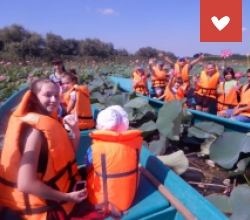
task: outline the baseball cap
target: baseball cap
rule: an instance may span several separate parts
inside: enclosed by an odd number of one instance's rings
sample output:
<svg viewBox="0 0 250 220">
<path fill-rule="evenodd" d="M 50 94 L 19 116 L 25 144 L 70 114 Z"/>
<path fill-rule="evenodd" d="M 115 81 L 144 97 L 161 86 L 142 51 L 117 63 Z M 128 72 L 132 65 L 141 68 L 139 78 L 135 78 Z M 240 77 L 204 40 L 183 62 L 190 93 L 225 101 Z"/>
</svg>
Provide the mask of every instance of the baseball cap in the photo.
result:
<svg viewBox="0 0 250 220">
<path fill-rule="evenodd" d="M 185 57 L 180 57 L 179 56 L 178 61 L 182 62 L 185 62 L 186 61 Z"/>
<path fill-rule="evenodd" d="M 144 69 L 142 65 L 140 65 L 140 67 L 139 65 L 137 69 L 139 70 L 143 70 Z"/>
</svg>

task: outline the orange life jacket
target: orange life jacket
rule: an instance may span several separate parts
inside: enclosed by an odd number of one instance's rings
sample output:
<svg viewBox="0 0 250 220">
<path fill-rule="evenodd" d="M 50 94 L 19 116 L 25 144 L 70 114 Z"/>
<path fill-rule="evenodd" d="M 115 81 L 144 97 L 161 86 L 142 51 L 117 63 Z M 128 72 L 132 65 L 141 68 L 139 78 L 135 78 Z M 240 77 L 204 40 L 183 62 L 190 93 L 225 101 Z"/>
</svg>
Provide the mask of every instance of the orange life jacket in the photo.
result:
<svg viewBox="0 0 250 220">
<path fill-rule="evenodd" d="M 58 122 L 51 117 L 34 113 L 27 113 L 28 107 L 27 103 L 29 102 L 31 91 L 29 90 L 24 96 L 20 104 L 11 117 L 8 126 L 5 137 L 4 145 L 2 151 L 0 165 L 0 187 L 1 191 L 0 196 L 0 205 L 2 205 L 16 211 L 21 214 L 24 219 L 32 220 L 39 219 L 46 220 L 48 210 L 53 209 L 59 206 L 63 207 L 67 214 L 69 214 L 75 204 L 71 202 L 55 201 L 55 205 L 48 205 L 45 199 L 37 197 L 37 196 L 20 192 L 17 188 L 17 180 L 20 163 L 22 156 L 19 145 L 20 133 L 23 124 L 25 123 L 30 125 L 43 133 L 48 141 L 48 160 L 46 167 L 45 173 L 37 173 L 37 178 L 45 184 L 50 187 L 61 192 L 67 193 L 73 186 L 76 180 L 81 178 L 77 174 L 77 166 L 75 160 L 75 156 L 72 144 L 68 135 L 59 122 Z"/>
<path fill-rule="evenodd" d="M 250 90 L 249 88 L 246 92 L 246 90 L 249 85 L 250 84 L 247 84 L 243 86 L 241 92 L 241 100 L 239 104 L 239 105 L 243 105 L 250 106 Z M 250 110 L 245 110 L 247 111 L 241 112 L 240 111 L 239 115 L 243 115 L 249 117 L 250 117 Z"/>
<path fill-rule="evenodd" d="M 171 92 L 170 88 L 167 86 L 165 90 L 165 97 L 164 102 L 167 102 L 175 99 L 180 100 L 184 98 L 185 96 L 185 91 L 181 88 L 178 89 L 175 95 Z"/>
<path fill-rule="evenodd" d="M 126 210 L 130 207 L 135 195 L 139 180 L 139 172 L 138 170 L 139 156 L 143 140 L 141 136 L 140 136 L 142 132 L 138 130 L 131 130 L 120 133 L 109 131 L 98 130 L 90 133 L 90 137 L 93 138 L 92 150 L 93 170 L 89 173 L 87 181 L 88 197 L 89 201 L 97 207 L 104 207 L 104 210 L 113 212 L 112 209 L 114 209 L 118 212 Z"/>
<path fill-rule="evenodd" d="M 70 113 L 71 114 L 75 114 L 75 111 L 77 111 L 78 117 L 79 129 L 82 130 L 92 129 L 94 126 L 95 125 L 94 122 L 92 115 L 92 113 L 90 101 L 90 95 L 88 89 L 88 87 L 86 86 L 80 85 L 82 86 L 76 85 L 75 86 L 64 94 L 63 99 L 66 105 L 67 106 L 70 100 L 70 93 L 75 90 L 76 98 L 76 102 L 74 107 Z"/>
<path fill-rule="evenodd" d="M 237 97 L 237 93 L 235 89 L 236 88 L 232 88 L 227 94 L 218 94 L 217 105 L 217 111 L 225 110 L 231 108 L 229 109 L 236 107 L 238 103 Z M 219 91 L 224 91 L 225 82 L 221 82 L 219 85 L 218 90 Z"/>
<path fill-rule="evenodd" d="M 217 86 L 219 79 L 220 75 L 217 68 L 215 69 L 217 70 L 209 79 L 205 70 L 201 72 L 200 77 L 200 81 L 198 85 L 197 84 L 195 89 L 197 94 L 202 95 L 200 96 L 205 96 L 210 97 L 214 99 L 216 99 L 216 94 Z"/>
<path fill-rule="evenodd" d="M 158 67 L 153 67 L 154 73 L 154 77 L 153 75 L 151 79 L 152 83 L 152 88 L 159 87 L 165 87 L 166 85 L 166 81 L 167 75 L 166 77 L 166 72 L 163 68 L 161 71 Z"/>
<path fill-rule="evenodd" d="M 142 76 L 138 73 L 138 69 L 136 68 L 134 71 L 133 75 L 132 73 L 132 78 L 134 82 L 135 82 L 139 81 L 138 82 L 134 88 L 134 92 L 144 95 L 148 95 L 149 93 L 147 83 L 147 75 L 143 70 L 143 74 Z"/>
<path fill-rule="evenodd" d="M 174 67 L 174 70 L 178 73 L 177 77 L 181 77 L 183 79 L 184 83 L 188 84 L 187 85 L 187 89 L 188 88 L 190 87 L 189 74 L 189 65 L 187 64 L 184 65 L 182 69 L 178 63 L 176 63 Z"/>
</svg>

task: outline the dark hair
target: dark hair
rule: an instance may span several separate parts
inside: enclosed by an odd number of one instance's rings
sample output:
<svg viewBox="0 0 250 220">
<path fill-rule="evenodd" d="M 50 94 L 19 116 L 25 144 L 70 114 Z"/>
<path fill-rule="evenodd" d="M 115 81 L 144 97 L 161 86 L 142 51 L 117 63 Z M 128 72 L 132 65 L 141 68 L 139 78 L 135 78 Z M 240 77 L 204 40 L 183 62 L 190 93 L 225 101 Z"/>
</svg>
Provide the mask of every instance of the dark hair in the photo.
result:
<svg viewBox="0 0 250 220">
<path fill-rule="evenodd" d="M 184 81 L 183 81 L 182 77 L 177 77 L 175 80 L 175 82 L 182 84 L 183 84 Z"/>
<path fill-rule="evenodd" d="M 70 79 L 71 80 L 75 82 L 77 85 L 78 81 L 78 74 L 77 74 L 75 69 L 69 69 L 69 70 L 63 73 L 62 72 L 61 78 L 65 77 L 69 77 Z"/>
<path fill-rule="evenodd" d="M 207 63 L 206 66 L 211 65 L 212 65 L 215 69 L 216 65 L 213 61 L 211 61 Z"/>
<path fill-rule="evenodd" d="M 248 70 L 247 68 L 246 74 L 249 73 L 250 73 L 250 67 Z"/>
<path fill-rule="evenodd" d="M 55 85 L 56 85 L 54 82 L 47 78 L 41 78 L 37 79 L 31 83 L 30 88 L 30 89 L 34 95 L 37 95 L 39 91 L 40 91 L 43 84 L 46 83 L 51 83 Z"/>
<path fill-rule="evenodd" d="M 55 63 L 62 63 L 63 64 L 62 68 L 63 72 L 66 72 L 66 69 L 63 63 L 63 60 L 60 58 L 54 58 L 52 61 L 53 65 Z"/>
<path fill-rule="evenodd" d="M 235 79 L 235 73 L 232 67 L 226 67 L 228 68 L 224 69 L 223 73 L 224 79 L 228 72 L 229 73 L 232 75 L 232 79 Z"/>
</svg>

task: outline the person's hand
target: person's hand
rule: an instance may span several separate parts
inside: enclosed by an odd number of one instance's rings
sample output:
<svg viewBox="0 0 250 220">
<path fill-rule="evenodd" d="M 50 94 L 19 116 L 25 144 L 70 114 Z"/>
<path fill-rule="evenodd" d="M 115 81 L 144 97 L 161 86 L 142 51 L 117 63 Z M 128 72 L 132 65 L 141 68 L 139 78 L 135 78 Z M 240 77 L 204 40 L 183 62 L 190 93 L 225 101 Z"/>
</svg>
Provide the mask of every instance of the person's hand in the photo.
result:
<svg viewBox="0 0 250 220">
<path fill-rule="evenodd" d="M 65 126 L 66 124 L 67 130 L 71 131 L 71 133 L 76 133 L 74 132 L 79 131 L 78 119 L 77 118 L 76 114 L 74 115 L 68 115 L 64 117 L 62 121 Z"/>
<path fill-rule="evenodd" d="M 150 65 L 154 64 L 155 60 L 155 58 L 151 58 L 150 57 L 149 62 Z"/>
<path fill-rule="evenodd" d="M 159 53 L 158 56 L 160 58 L 161 58 L 165 55 L 163 53 Z"/>
<path fill-rule="evenodd" d="M 240 108 L 236 108 L 232 111 L 231 116 L 232 117 L 239 114 L 240 112 Z"/>
<path fill-rule="evenodd" d="M 183 91 L 184 89 L 184 92 L 187 88 L 187 84 L 185 83 L 184 82 L 182 86 L 181 87 Z"/>
<path fill-rule="evenodd" d="M 79 203 L 85 199 L 86 199 L 88 195 L 87 190 L 88 189 L 82 189 L 84 190 L 76 191 L 68 193 L 68 201 L 75 202 L 75 203 Z"/>
<path fill-rule="evenodd" d="M 199 60 L 205 59 L 204 58 L 204 54 L 202 54 L 199 56 Z"/>
</svg>

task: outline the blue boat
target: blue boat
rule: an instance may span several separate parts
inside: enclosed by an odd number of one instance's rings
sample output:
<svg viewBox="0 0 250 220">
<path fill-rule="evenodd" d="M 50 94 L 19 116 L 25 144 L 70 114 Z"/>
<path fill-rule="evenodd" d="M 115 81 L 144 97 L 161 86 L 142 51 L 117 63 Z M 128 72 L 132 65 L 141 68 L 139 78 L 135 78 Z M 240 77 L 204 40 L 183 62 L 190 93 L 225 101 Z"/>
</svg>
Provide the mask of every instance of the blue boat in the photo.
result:
<svg viewBox="0 0 250 220">
<path fill-rule="evenodd" d="M 203 197 L 175 173 L 161 162 L 144 147 L 142 147 L 142 151 L 140 157 L 140 164 L 148 171 L 165 187 L 171 192 L 173 196 L 183 204 L 197 219 L 202 220 L 212 219 L 215 220 L 226 220 L 228 218 Z M 132 205 L 128 211 L 128 214 L 121 218 L 123 220 L 139 220 L 160 219 L 179 220 L 184 219 L 183 215 L 174 207 L 152 183 L 141 172 L 140 183 L 135 198 Z M 15 108 L 19 103 L 23 95 L 28 90 L 25 88 L 13 95 L 5 102 L 4 102 L 0 108 L 0 130 L 1 144 L 2 144 L 9 117 Z M 76 155 L 78 165 L 82 167 L 84 156 L 91 143 L 91 139 L 89 137 L 90 130 L 86 131 L 82 131 L 79 149 Z M 93 113 L 95 117 L 97 115 L 97 111 L 93 107 Z"/>
<path fill-rule="evenodd" d="M 250 123 L 247 123 L 239 122 L 225 118 L 220 117 L 212 114 L 206 113 L 203 112 L 190 109 L 186 109 L 193 114 L 195 122 L 204 121 L 212 121 L 216 123 L 220 124 L 224 126 L 225 130 L 230 131 L 236 131 L 246 133 L 250 131 Z M 128 78 L 114 77 L 109 77 L 111 81 L 115 83 L 119 83 L 119 87 L 122 91 L 131 93 L 133 90 L 132 84 L 132 80 Z M 149 97 L 143 96 L 149 100 L 149 104 L 157 111 L 161 108 L 164 103 L 163 101 L 160 101 Z M 151 88 L 151 83 L 152 82 L 148 81 L 148 88 Z M 150 93 L 153 93 L 152 89 L 151 91 L 150 89 Z M 142 96 L 143 95 L 137 94 L 138 96 Z"/>
</svg>

